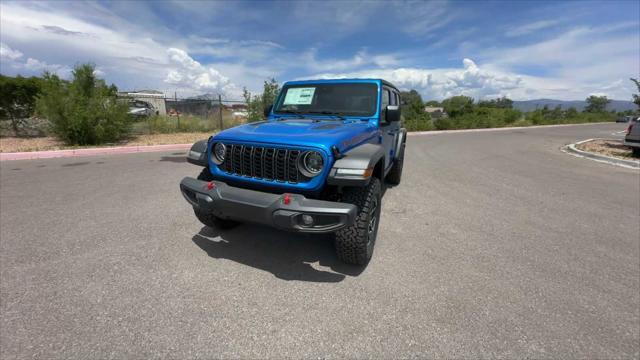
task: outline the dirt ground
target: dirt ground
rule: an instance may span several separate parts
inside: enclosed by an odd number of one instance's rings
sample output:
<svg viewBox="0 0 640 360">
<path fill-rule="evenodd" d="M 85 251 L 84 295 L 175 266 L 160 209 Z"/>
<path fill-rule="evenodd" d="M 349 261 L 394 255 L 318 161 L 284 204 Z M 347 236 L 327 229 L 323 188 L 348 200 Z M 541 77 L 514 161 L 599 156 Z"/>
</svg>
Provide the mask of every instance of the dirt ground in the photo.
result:
<svg viewBox="0 0 640 360">
<path fill-rule="evenodd" d="M 93 147 L 119 146 L 150 145 L 173 144 L 185 144 L 208 138 L 212 134 L 209 132 L 193 132 L 191 133 L 175 133 L 167 134 L 139 135 L 133 136 L 129 139 L 118 143 L 107 144 L 103 144 L 99 146 L 90 146 Z M 11 152 L 19 152 L 40 151 L 81 148 L 77 146 L 67 146 L 58 140 L 52 137 L 19 138 L 15 137 L 4 137 L 0 139 L 0 152 L 6 153 Z"/>
<path fill-rule="evenodd" d="M 576 145 L 576 148 L 583 151 L 591 152 L 623 159 L 635 159 L 630 148 L 626 146 L 624 146 L 622 140 L 611 140 L 599 139 Z"/>
</svg>

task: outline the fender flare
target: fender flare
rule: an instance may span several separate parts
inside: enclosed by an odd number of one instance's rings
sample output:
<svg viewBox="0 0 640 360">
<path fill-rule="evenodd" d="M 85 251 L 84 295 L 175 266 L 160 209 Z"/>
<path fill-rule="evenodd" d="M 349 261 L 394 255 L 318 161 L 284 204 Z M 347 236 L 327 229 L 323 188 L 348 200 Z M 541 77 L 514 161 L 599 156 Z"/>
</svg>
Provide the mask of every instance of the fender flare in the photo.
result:
<svg viewBox="0 0 640 360">
<path fill-rule="evenodd" d="M 367 176 L 353 174 L 353 175 L 338 174 L 338 169 L 362 170 L 363 171 L 375 168 L 376 164 L 385 156 L 385 152 L 383 146 L 379 144 L 367 143 L 356 147 L 343 154 L 343 157 L 335 161 L 330 171 L 326 182 L 331 185 L 346 186 L 366 186 L 369 182 L 371 176 L 375 176 L 375 174 L 370 174 Z"/>
<path fill-rule="evenodd" d="M 187 161 L 192 164 L 199 166 L 206 167 L 208 166 L 207 155 L 208 145 L 209 139 L 204 139 L 206 140 L 201 140 L 194 143 L 188 153 L 187 157 Z"/>
<path fill-rule="evenodd" d="M 407 131 L 406 128 L 401 128 L 399 132 L 398 141 L 397 140 L 396 148 L 394 154 L 396 159 L 397 159 L 403 149 L 402 149 L 406 144 Z"/>
</svg>

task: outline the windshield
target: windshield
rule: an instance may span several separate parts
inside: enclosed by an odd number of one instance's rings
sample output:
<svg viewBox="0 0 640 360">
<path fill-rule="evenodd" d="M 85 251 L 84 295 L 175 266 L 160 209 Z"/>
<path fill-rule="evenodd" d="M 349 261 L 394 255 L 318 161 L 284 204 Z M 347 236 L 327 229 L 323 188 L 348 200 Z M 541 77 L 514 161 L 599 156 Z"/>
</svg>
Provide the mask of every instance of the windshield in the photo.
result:
<svg viewBox="0 0 640 360">
<path fill-rule="evenodd" d="M 377 85 L 373 83 L 330 83 L 326 84 L 287 85 L 283 87 L 281 95 L 277 104 L 276 104 L 274 112 L 284 114 L 288 113 L 313 114 L 320 114 L 346 116 L 371 116 L 376 113 L 377 97 Z"/>
</svg>

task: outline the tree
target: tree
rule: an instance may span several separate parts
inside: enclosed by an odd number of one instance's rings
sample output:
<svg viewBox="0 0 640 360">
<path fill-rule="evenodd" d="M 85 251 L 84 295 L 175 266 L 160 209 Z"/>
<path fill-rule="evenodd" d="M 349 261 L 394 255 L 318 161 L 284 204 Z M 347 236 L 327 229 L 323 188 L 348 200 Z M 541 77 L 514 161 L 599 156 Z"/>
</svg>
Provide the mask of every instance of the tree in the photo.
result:
<svg viewBox="0 0 640 360">
<path fill-rule="evenodd" d="M 460 116 L 469 113 L 473 112 L 474 108 L 474 99 L 470 97 L 461 95 L 449 98 L 442 101 L 442 105 L 445 111 L 449 116 L 454 117 Z"/>
<path fill-rule="evenodd" d="M 441 105 L 441 103 L 435 100 L 431 100 L 424 103 L 425 106 L 436 107 L 440 107 Z"/>
<path fill-rule="evenodd" d="M 47 72 L 43 75 L 42 92 L 36 101 L 38 112 L 46 116 L 52 125 L 53 133 L 66 143 L 72 145 L 86 145 L 117 141 L 127 135 L 130 128 L 130 118 L 127 105 L 117 101 L 117 88 L 113 85 L 107 86 L 103 80 L 96 78 L 94 74 L 95 66 L 91 64 L 76 65 L 72 73 L 73 77 L 70 82 L 62 80 L 56 75 Z"/>
<path fill-rule="evenodd" d="M 262 103 L 263 111 L 267 109 L 268 107 L 273 105 L 279 92 L 280 88 L 278 82 L 274 79 L 276 78 L 272 78 L 264 82 L 262 98 Z"/>
<path fill-rule="evenodd" d="M 275 102 L 275 100 L 280 90 L 279 84 L 274 78 L 264 81 L 263 92 L 261 95 L 253 95 L 245 88 L 243 88 L 243 96 L 247 104 L 248 110 L 247 120 L 251 122 L 260 120 L 264 118 L 264 111 Z"/>
<path fill-rule="evenodd" d="M 599 96 L 591 95 L 586 99 L 587 105 L 585 108 L 585 112 L 596 113 L 601 113 L 606 111 L 606 107 L 610 100 L 605 96 Z"/>
<path fill-rule="evenodd" d="M 6 119 L 10 120 L 12 129 L 15 136 L 19 133 L 24 120 L 32 115 L 35 109 L 36 99 L 41 90 L 41 80 L 36 77 L 25 78 L 18 75 L 17 77 L 9 77 L 0 75 L 0 111 L 0 118 Z"/>
<path fill-rule="evenodd" d="M 480 107 L 497 108 L 505 109 L 509 109 L 513 108 L 513 101 L 503 96 L 503 97 L 495 99 L 481 101 L 476 104 Z"/>
<path fill-rule="evenodd" d="M 632 94 L 633 100 L 633 102 L 638 106 L 638 110 L 640 113 L 640 94 Z M 629 80 L 633 81 L 637 88 L 639 93 L 640 93 L 640 81 L 636 79 L 632 78 Z"/>
<path fill-rule="evenodd" d="M 401 106 L 401 111 L 405 118 L 406 119 L 421 119 L 423 120 L 427 118 L 426 114 L 424 110 L 424 105 L 420 94 L 415 90 L 409 91 L 403 91 L 400 95 L 403 103 Z"/>
<path fill-rule="evenodd" d="M 404 124 L 407 129 L 411 131 L 426 130 L 432 129 L 432 125 L 430 120 L 430 116 L 424 110 L 424 104 L 420 95 L 415 89 L 410 91 L 405 91 L 400 94 L 402 102 L 401 111 L 404 118 Z"/>
</svg>

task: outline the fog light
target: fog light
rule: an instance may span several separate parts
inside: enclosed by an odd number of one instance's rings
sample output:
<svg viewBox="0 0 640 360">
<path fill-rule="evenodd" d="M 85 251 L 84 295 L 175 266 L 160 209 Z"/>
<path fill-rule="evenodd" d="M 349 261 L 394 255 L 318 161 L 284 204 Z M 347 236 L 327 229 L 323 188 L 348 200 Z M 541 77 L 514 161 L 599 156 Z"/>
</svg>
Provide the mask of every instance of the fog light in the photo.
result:
<svg viewBox="0 0 640 360">
<path fill-rule="evenodd" d="M 309 226 L 313 225 L 314 221 L 313 217 L 311 215 L 307 215 L 306 214 L 302 215 L 302 221 L 305 226 Z"/>
</svg>

